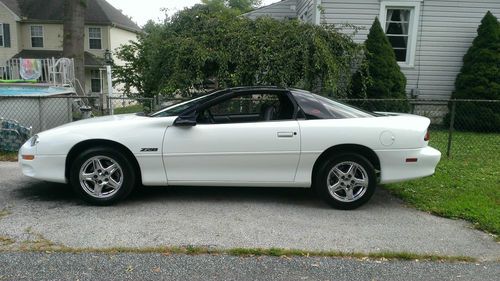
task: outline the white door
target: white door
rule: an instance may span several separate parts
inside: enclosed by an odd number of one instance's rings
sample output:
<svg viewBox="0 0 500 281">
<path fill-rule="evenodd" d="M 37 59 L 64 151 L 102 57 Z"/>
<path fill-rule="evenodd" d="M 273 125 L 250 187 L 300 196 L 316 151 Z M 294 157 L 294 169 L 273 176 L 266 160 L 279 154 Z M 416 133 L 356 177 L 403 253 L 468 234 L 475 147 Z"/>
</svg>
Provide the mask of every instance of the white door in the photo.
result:
<svg viewBox="0 0 500 281">
<path fill-rule="evenodd" d="M 169 184 L 197 184 L 204 185 L 249 183 L 277 185 L 294 181 L 300 154 L 300 135 L 298 122 L 293 119 L 293 110 L 287 107 L 293 106 L 284 93 L 260 94 L 240 94 L 200 110 L 197 126 L 185 127 L 172 126 L 167 129 L 164 141 L 163 154 L 165 167 Z M 251 100 L 258 95 L 259 100 Z"/>
<path fill-rule="evenodd" d="M 224 182 L 263 182 L 293 182 L 300 154 L 300 141 L 298 121 L 279 121 L 277 122 L 247 123 L 225 124 L 200 124 L 193 127 L 169 127 L 166 132 L 164 148 L 164 162 L 169 183 L 176 181 L 203 182 L 207 181 Z"/>
</svg>

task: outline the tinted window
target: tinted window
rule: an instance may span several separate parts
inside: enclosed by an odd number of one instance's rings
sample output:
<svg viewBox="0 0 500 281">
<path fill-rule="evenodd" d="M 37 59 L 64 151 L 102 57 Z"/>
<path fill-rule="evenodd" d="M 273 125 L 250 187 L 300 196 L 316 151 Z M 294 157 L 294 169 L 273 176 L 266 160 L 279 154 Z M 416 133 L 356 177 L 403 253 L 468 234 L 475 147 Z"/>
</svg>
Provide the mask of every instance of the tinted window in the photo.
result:
<svg viewBox="0 0 500 281">
<path fill-rule="evenodd" d="M 329 119 L 333 118 L 327 109 L 320 103 L 318 101 L 311 93 L 303 92 L 293 92 L 293 96 L 307 119 Z"/>
<path fill-rule="evenodd" d="M 337 102 L 324 97 L 307 92 L 293 91 L 293 95 L 297 102 L 301 108 L 304 114 L 307 119 L 334 119 L 353 118 L 372 117 L 376 115 L 338 102 Z"/>
<path fill-rule="evenodd" d="M 190 100 L 173 105 L 170 106 L 152 114 L 150 116 L 154 117 L 158 117 L 177 116 L 188 109 L 193 107 L 193 108 L 219 96 L 228 92 L 226 91 L 220 91 L 212 93 L 200 97 L 194 98 Z"/>
<path fill-rule="evenodd" d="M 267 92 L 254 91 L 246 93 L 247 92 L 239 93 L 227 99 L 218 102 L 206 108 L 200 110 L 198 118 L 198 123 L 209 123 L 213 124 L 228 123 L 257 122 L 281 120 L 288 120 L 293 118 L 294 105 L 284 92 Z"/>
<path fill-rule="evenodd" d="M 330 113 L 335 119 L 348 118 L 356 118 L 371 117 L 376 116 L 369 112 L 346 105 L 329 99 L 318 95 L 313 95 Z"/>
</svg>

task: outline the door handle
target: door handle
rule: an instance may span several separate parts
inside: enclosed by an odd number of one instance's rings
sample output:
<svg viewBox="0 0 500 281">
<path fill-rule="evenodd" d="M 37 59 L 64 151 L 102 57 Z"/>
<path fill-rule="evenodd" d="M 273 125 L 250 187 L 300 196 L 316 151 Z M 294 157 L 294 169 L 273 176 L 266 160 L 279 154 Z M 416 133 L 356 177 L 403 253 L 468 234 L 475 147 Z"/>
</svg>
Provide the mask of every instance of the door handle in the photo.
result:
<svg viewBox="0 0 500 281">
<path fill-rule="evenodd" d="M 290 138 L 294 136 L 294 134 L 297 134 L 293 132 L 277 132 L 278 139 L 279 138 Z"/>
</svg>

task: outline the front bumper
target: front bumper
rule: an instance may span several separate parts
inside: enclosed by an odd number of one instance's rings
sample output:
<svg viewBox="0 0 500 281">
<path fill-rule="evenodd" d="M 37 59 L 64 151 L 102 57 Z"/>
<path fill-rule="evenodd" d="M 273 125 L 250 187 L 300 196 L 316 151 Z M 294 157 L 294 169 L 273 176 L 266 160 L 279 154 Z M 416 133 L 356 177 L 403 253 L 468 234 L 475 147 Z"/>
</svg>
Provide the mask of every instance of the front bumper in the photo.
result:
<svg viewBox="0 0 500 281">
<path fill-rule="evenodd" d="M 435 173 L 435 169 L 441 158 L 441 152 L 429 146 L 424 148 L 417 149 L 383 150 L 375 151 L 380 159 L 381 170 L 380 183 L 384 184 L 403 181 L 413 179 L 429 176 Z M 416 162 L 407 162 L 407 159 L 416 159 Z"/>
<path fill-rule="evenodd" d="M 66 155 L 37 155 L 36 146 L 31 146 L 28 140 L 20 149 L 18 157 L 18 161 L 24 175 L 34 178 L 38 179 L 52 182 L 67 183 L 67 180 L 65 176 L 65 169 Z M 23 159 L 22 155 L 34 155 L 34 160 L 27 160 Z"/>
</svg>

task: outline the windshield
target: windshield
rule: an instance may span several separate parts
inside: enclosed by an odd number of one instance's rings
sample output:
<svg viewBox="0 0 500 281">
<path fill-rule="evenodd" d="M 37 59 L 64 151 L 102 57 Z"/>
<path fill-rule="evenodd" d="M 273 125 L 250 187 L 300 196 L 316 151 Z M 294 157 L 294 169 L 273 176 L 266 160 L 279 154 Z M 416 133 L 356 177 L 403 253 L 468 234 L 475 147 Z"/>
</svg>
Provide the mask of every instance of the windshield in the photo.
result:
<svg viewBox="0 0 500 281">
<path fill-rule="evenodd" d="M 154 113 L 149 116 L 154 117 L 158 117 L 177 116 L 188 109 L 204 103 L 209 100 L 213 98 L 222 94 L 226 93 L 226 91 L 219 91 L 213 92 L 196 98 L 169 106 Z"/>
</svg>

